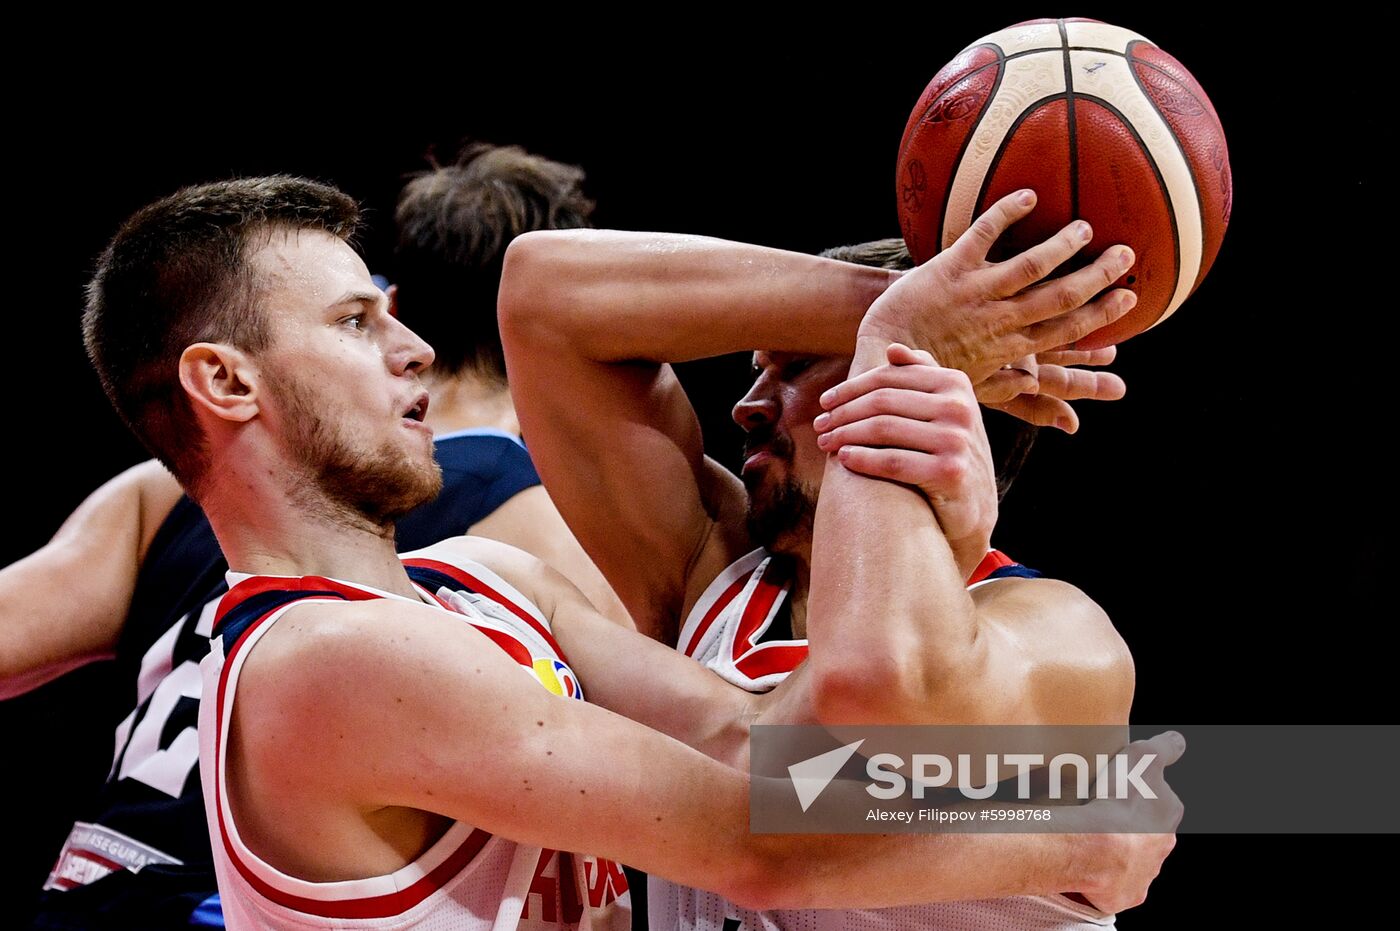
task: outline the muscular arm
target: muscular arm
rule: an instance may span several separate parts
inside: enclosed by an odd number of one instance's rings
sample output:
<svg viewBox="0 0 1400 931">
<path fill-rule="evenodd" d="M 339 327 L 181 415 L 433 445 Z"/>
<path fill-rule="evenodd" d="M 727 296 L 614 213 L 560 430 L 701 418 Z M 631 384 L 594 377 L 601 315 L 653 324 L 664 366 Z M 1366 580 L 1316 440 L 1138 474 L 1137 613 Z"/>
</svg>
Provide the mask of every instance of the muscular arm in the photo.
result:
<svg viewBox="0 0 1400 931">
<path fill-rule="evenodd" d="M 25 693 L 80 665 L 110 656 L 115 648 L 128 610 L 141 562 L 154 534 L 182 492 L 173 477 L 153 461 L 130 468 L 92 493 L 61 527 L 47 546 L 0 571 L 0 699 Z"/>
<path fill-rule="evenodd" d="M 680 614 L 689 576 L 699 560 L 712 560 L 714 573 L 747 546 L 742 536 L 743 489 L 736 478 L 704 455 L 698 420 L 668 363 L 757 348 L 828 354 L 849 353 L 861 316 L 895 273 L 770 249 L 696 237 L 595 231 L 551 231 L 525 234 L 513 242 L 507 254 L 500 294 L 501 329 L 516 407 L 537 468 L 568 523 L 645 633 L 658 637 Z"/>
<path fill-rule="evenodd" d="M 924 497 L 910 487 L 856 473 L 834 455 L 828 461 L 815 523 L 809 616 L 810 651 L 819 715 L 825 723 L 1090 724 L 1126 723 L 1132 693 L 1133 669 L 1128 651 L 1102 611 L 1074 587 L 1048 580 L 1001 579 L 969 593 L 944 533 Z M 965 379 L 933 396 L 944 423 L 914 424 L 916 428 L 937 429 L 978 415 Z M 882 368 L 888 343 L 863 337 L 852 367 L 853 379 Z M 924 457 L 935 471 L 965 469 L 966 450 L 944 441 L 936 454 Z M 853 465 L 885 456 L 896 462 L 903 450 L 848 447 Z M 921 365 L 932 384 L 962 378 L 946 370 Z M 972 438 L 962 445 L 985 444 L 985 437 L 965 429 L 945 432 Z M 848 439 L 868 427 L 858 426 L 832 432 Z M 890 381 L 903 373 L 886 367 Z"/>
<path fill-rule="evenodd" d="M 569 529 L 544 487 L 536 485 L 515 494 L 492 512 L 467 530 L 467 535 L 482 537 L 508 544 L 533 555 L 558 571 L 578 588 L 598 611 L 616 624 L 632 628 L 632 622 L 620 600 Z"/>
<path fill-rule="evenodd" d="M 568 523 L 646 634 L 670 636 L 693 579 L 704 583 L 748 546 L 740 518 L 745 496 L 737 479 L 704 456 L 698 421 L 667 364 L 751 348 L 828 356 L 850 353 L 858 325 L 933 351 L 942 364 L 966 372 L 976 384 L 994 375 L 1002 363 L 1069 343 L 1127 312 L 1134 297 L 1127 291 L 1084 305 L 1122 271 L 1126 250 L 1110 250 L 1089 267 L 1056 282 L 1033 286 L 1089 240 L 1078 224 L 1005 263 L 987 263 L 987 250 L 1007 226 L 1033 209 L 1034 196 L 1020 191 L 999 201 L 946 253 L 902 278 L 893 272 L 718 240 L 661 234 L 579 230 L 534 232 L 517 238 L 507 252 L 499 299 L 501 330 L 516 408 L 541 474 Z"/>
<path fill-rule="evenodd" d="M 301 869 L 315 869 L 314 858 L 297 830 L 283 836 L 285 811 L 366 812 L 392 806 L 445 814 L 519 842 L 558 849 L 583 850 L 629 863 L 675 881 L 710 888 L 748 907 L 873 906 L 1046 892 L 1102 881 L 1103 864 L 1088 865 L 1114 838 L 1055 835 L 979 836 L 805 836 L 748 833 L 748 777 L 666 736 L 589 703 L 555 697 L 469 625 L 424 606 L 376 601 L 298 606 L 252 651 L 244 667 L 233 721 L 240 831 L 259 853 L 314 859 Z"/>
<path fill-rule="evenodd" d="M 608 621 L 564 575 L 526 551 L 488 539 L 460 536 L 414 554 L 453 563 L 466 559 L 484 564 L 540 608 L 550 619 L 552 630 L 570 664 L 584 683 L 586 700 L 670 736 L 727 765 L 746 770 L 749 726 L 779 700 L 796 717 L 812 704 L 806 687 L 781 688 L 774 693 L 756 694 L 732 686 L 696 662 L 651 639 Z"/>
</svg>

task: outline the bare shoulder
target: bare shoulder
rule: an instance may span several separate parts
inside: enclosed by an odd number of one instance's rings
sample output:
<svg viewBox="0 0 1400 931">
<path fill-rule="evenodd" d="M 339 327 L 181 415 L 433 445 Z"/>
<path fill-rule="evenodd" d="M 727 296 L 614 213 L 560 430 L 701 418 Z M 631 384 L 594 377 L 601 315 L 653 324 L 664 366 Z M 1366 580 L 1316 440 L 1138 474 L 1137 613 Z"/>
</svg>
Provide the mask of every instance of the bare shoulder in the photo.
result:
<svg viewBox="0 0 1400 931">
<path fill-rule="evenodd" d="M 515 546 L 485 537 L 463 535 L 449 538 L 417 551 L 402 554 L 404 559 L 429 559 L 466 569 L 471 562 L 483 566 L 504 580 L 548 615 L 561 597 L 582 597 L 575 586 L 541 559 Z"/>
<path fill-rule="evenodd" d="M 429 653 L 448 640 L 457 640 L 469 627 L 453 615 L 438 608 L 399 599 L 380 598 L 362 601 L 310 600 L 294 604 L 261 639 L 244 664 L 243 678 L 256 671 L 259 685 L 264 677 L 280 691 L 301 682 L 320 690 L 335 680 L 347 681 L 364 674 L 374 679 L 397 676 L 418 654 Z M 348 685 L 359 689 L 363 680 Z"/>
<path fill-rule="evenodd" d="M 364 705 L 367 697 L 381 697 L 387 689 L 417 688 L 422 681 L 448 678 L 478 651 L 494 656 L 500 652 L 457 615 L 429 605 L 388 598 L 362 601 L 314 600 L 294 604 L 254 646 L 244 662 L 239 676 L 240 705 L 264 709 L 294 724 L 301 713 L 308 733 L 338 709 Z"/>
<path fill-rule="evenodd" d="M 148 460 L 125 471 L 117 480 L 129 483 L 139 496 L 141 529 L 140 551 L 142 558 L 160 526 L 183 495 L 183 489 L 174 477 L 162 464 L 155 460 Z"/>
<path fill-rule="evenodd" d="M 1102 607 L 1076 586 L 1055 579 L 998 579 L 978 587 L 971 592 L 981 615 L 990 620 L 1021 657 L 1033 683 L 1037 703 L 1047 712 L 1054 705 L 1052 719 L 1082 723 L 1125 721 L 1132 700 L 1135 678 L 1133 660 L 1127 645 Z"/>
<path fill-rule="evenodd" d="M 143 494 L 157 501 L 163 500 L 173 502 L 183 494 L 183 490 L 176 479 L 158 460 L 150 459 L 137 464 L 127 469 L 118 476 L 118 480 L 134 483 L 139 486 Z"/>
<path fill-rule="evenodd" d="M 498 565 L 513 570 L 537 569 L 546 565 L 539 558 L 513 545 L 489 538 L 475 535 L 463 535 L 447 538 L 422 549 L 402 554 L 404 559 L 419 558 L 432 559 L 456 565 L 466 562 L 475 562 L 493 569 Z"/>
<path fill-rule="evenodd" d="M 1094 600 L 1076 586 L 1059 580 L 1046 578 L 1007 578 L 989 581 L 974 588 L 971 594 L 978 608 L 992 613 L 1006 624 L 1029 633 L 1077 632 L 1088 635 L 1108 636 L 1118 640 L 1116 631 L 1106 613 Z"/>
<path fill-rule="evenodd" d="M 251 649 L 239 672 L 232 734 L 239 763 L 264 786 L 276 786 L 289 798 L 338 799 L 380 804 L 394 796 L 386 782 L 398 766 L 410 767 L 428 741 L 466 741 L 490 703 L 518 682 L 519 670 L 504 653 L 459 616 L 432 606 L 396 599 L 307 601 L 293 605 Z M 365 759 L 380 761 L 366 768 Z"/>
</svg>

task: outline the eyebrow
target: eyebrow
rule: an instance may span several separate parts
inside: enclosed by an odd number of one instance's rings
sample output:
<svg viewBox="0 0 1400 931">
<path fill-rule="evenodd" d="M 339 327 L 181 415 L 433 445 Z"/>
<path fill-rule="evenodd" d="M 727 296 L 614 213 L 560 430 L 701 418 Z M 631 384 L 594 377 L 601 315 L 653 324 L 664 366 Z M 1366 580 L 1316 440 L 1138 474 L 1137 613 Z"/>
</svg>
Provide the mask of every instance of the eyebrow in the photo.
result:
<svg viewBox="0 0 1400 931">
<path fill-rule="evenodd" d="M 382 291 L 376 290 L 354 290 L 347 292 L 339 298 L 327 305 L 331 308 L 354 303 L 367 304 L 378 306 L 381 300 L 387 300 L 387 296 Z"/>
</svg>

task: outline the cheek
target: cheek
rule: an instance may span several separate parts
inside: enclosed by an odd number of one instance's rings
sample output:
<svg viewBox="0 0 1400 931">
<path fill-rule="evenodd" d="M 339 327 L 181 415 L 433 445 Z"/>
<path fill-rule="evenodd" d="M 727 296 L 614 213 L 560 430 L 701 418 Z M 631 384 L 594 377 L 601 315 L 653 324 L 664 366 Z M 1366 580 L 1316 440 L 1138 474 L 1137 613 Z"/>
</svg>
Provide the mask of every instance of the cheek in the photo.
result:
<svg viewBox="0 0 1400 931">
<path fill-rule="evenodd" d="M 817 444 L 816 434 L 812 426 L 812 421 L 822 411 L 819 403 L 791 412 L 793 416 L 787 425 L 788 431 L 794 446 L 794 458 L 799 473 L 797 477 L 802 481 L 812 483 L 820 480 L 820 472 L 824 467 L 826 455 Z"/>
<path fill-rule="evenodd" d="M 829 384 L 820 382 L 804 386 L 800 390 L 795 388 L 785 393 L 783 400 L 783 421 L 795 440 L 804 435 L 811 438 L 815 449 L 815 442 L 812 424 L 814 419 L 823 412 L 819 399 L 822 393 L 837 382 Z"/>
</svg>

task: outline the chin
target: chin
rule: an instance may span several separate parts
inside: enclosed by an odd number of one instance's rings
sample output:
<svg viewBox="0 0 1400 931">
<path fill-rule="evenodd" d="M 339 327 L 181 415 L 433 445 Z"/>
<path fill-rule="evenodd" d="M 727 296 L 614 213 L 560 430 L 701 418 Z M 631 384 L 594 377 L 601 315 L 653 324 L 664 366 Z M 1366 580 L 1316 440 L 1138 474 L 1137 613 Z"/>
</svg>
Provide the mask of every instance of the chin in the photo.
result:
<svg viewBox="0 0 1400 931">
<path fill-rule="evenodd" d="M 779 482 L 765 483 L 751 492 L 746 522 L 751 541 L 774 553 L 795 551 L 806 546 L 811 538 L 816 501 L 816 490 L 789 478 Z"/>
</svg>

